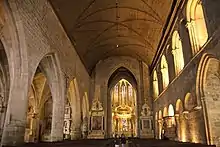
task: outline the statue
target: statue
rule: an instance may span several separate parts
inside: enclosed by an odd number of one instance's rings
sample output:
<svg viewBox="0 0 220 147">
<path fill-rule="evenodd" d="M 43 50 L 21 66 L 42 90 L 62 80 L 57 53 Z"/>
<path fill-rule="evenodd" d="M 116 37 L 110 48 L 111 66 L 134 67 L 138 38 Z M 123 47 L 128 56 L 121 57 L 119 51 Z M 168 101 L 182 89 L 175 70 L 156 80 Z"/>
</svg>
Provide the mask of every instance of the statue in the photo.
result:
<svg viewBox="0 0 220 147">
<path fill-rule="evenodd" d="M 146 100 L 145 99 L 145 103 L 142 107 L 141 115 L 144 116 L 151 116 L 152 114 L 150 107 L 148 105 Z"/>
</svg>

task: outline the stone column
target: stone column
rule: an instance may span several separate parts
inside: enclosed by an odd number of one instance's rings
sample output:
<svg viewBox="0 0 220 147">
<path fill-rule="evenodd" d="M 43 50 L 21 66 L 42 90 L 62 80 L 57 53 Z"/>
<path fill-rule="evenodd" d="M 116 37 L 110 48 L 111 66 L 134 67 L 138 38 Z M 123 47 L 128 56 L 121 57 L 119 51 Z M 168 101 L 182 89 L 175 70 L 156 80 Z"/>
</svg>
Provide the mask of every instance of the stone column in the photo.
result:
<svg viewBox="0 0 220 147">
<path fill-rule="evenodd" d="M 56 91 L 58 92 L 52 91 L 53 103 L 53 107 L 52 120 L 51 137 L 51 141 L 53 142 L 58 141 L 62 141 L 63 139 L 63 132 L 64 116 L 64 95 L 61 95 L 61 93 L 59 93 L 58 89 L 55 88 L 54 90 L 58 90 Z M 56 84 L 58 84 L 57 82 Z"/>
<path fill-rule="evenodd" d="M 158 139 L 162 139 L 161 133 L 162 135 L 162 129 L 163 121 L 164 120 L 160 119 L 158 121 Z"/>
<path fill-rule="evenodd" d="M 2 139 L 1 141 L 1 145 L 8 146 L 16 146 L 24 143 L 24 138 L 26 122 L 26 115 L 28 99 L 27 95 L 28 91 L 28 87 L 27 76 L 25 76 L 27 74 L 23 74 L 24 76 L 16 77 L 18 78 L 11 83 L 14 85 L 11 85 L 10 90 L 8 105 L 5 121 Z"/>
</svg>

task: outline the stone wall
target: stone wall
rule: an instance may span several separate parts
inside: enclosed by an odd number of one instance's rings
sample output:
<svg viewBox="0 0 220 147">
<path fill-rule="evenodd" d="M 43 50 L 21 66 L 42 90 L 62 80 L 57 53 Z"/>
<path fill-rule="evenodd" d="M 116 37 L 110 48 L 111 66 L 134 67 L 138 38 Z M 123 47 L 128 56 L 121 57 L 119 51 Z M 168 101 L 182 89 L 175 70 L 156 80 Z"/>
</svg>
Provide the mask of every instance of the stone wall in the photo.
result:
<svg viewBox="0 0 220 147">
<path fill-rule="evenodd" d="M 80 98 L 83 98 L 85 92 L 89 92 L 90 78 L 85 68 L 76 52 L 74 47 L 65 32 L 47 0 L 28 0 L 20 1 L 14 0 L 16 1 L 6 1 L 2 2 L 5 14 L 2 28 L 1 29 L 1 40 L 5 48 L 9 63 L 11 86 L 10 84 L 9 101 L 3 134 L 2 143 L 4 145 L 16 145 L 24 142 L 24 132 L 26 120 L 27 102 L 27 94 L 34 75 L 37 68 L 41 61 L 42 61 L 47 73 L 47 75 L 51 80 L 49 81 L 52 86 L 52 94 L 54 98 L 54 105 L 57 106 L 53 111 L 55 115 L 60 115 L 53 121 L 51 141 L 55 141 L 62 140 L 63 136 L 62 130 L 63 126 L 63 122 L 62 118 L 64 115 L 63 105 L 58 106 L 60 102 L 64 102 L 67 85 L 71 80 L 76 79 L 78 84 Z M 17 104 L 21 104 L 18 108 Z"/>
<path fill-rule="evenodd" d="M 209 38 L 206 44 L 202 47 L 198 53 L 193 56 L 192 53 L 192 48 L 189 41 L 189 35 L 186 26 L 186 12 L 187 0 L 182 10 L 181 9 L 177 18 L 176 17 L 176 22 L 169 35 L 166 45 L 171 44 L 172 34 L 173 30 L 179 30 L 180 36 L 183 46 L 183 50 L 185 65 L 184 69 L 175 77 L 174 70 L 174 63 L 173 58 L 171 54 L 171 50 L 165 46 L 163 47 L 167 49 L 162 52 L 167 58 L 169 69 L 170 81 L 168 87 L 163 90 L 161 87 L 162 82 L 160 70 L 160 60 L 155 67 L 157 71 L 160 78 L 158 78 L 159 80 L 160 93 L 158 97 L 154 102 L 154 114 L 160 110 L 162 110 L 170 104 L 175 105 L 177 100 L 179 99 L 183 102 L 184 106 L 184 110 L 181 119 L 180 124 L 182 129 L 179 140 L 184 141 L 205 143 L 212 144 L 218 144 L 218 134 L 214 133 L 215 142 L 209 141 L 213 139 L 208 137 L 210 129 L 207 129 L 208 125 L 207 124 L 210 120 L 206 118 L 207 113 L 205 112 L 206 108 L 202 103 L 204 96 L 200 93 L 203 85 L 199 82 L 205 77 L 200 77 L 199 74 L 201 72 L 201 68 L 198 66 L 202 66 L 207 63 L 202 63 L 205 55 L 219 59 L 220 55 L 219 49 L 220 45 L 220 23 L 219 21 L 220 19 L 217 7 L 220 3 L 219 1 L 202 1 L 204 12 Z M 195 107 L 191 111 L 186 110 L 186 94 L 191 92 L 193 101 L 196 103 L 197 107 Z M 209 108 L 210 118 L 213 113 Z M 183 115 L 187 115 L 188 119 L 184 119 Z M 214 119 L 218 119 L 217 115 Z M 219 130 L 217 126 L 214 128 Z M 218 68 L 216 65 L 214 68 Z M 215 90 L 215 87 L 211 88 Z M 153 78 L 153 72 L 152 75 Z"/>
</svg>

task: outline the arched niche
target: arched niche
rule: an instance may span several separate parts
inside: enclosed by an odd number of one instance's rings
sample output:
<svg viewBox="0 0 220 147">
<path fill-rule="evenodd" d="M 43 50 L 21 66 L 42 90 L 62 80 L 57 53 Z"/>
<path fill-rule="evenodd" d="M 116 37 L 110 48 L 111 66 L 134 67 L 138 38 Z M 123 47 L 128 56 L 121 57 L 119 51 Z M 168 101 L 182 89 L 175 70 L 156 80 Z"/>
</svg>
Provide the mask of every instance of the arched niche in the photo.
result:
<svg viewBox="0 0 220 147">
<path fill-rule="evenodd" d="M 172 104 L 170 104 L 168 108 L 168 116 L 174 116 L 175 114 L 174 108 Z"/>
<path fill-rule="evenodd" d="M 159 90 L 158 79 L 157 72 L 158 71 L 154 70 L 153 75 L 153 95 L 155 100 L 158 96 L 159 94 Z"/>
<path fill-rule="evenodd" d="M 163 117 L 169 116 L 168 115 L 168 108 L 166 107 L 164 107 L 163 112 Z"/>
<path fill-rule="evenodd" d="M 169 82 L 169 76 L 168 63 L 165 56 L 163 55 L 161 59 L 161 67 L 162 79 L 163 89 L 164 89 L 168 86 Z"/>
<path fill-rule="evenodd" d="M 174 31 L 173 33 L 172 40 L 172 51 L 174 62 L 175 70 L 175 74 L 178 75 L 180 71 L 184 68 L 184 60 L 183 53 L 182 42 L 179 34 L 178 31 Z"/>
<path fill-rule="evenodd" d="M 181 114 L 183 112 L 184 108 L 183 107 L 183 103 L 181 99 L 178 99 L 176 102 L 176 107 L 175 111 L 176 109 L 176 114 Z"/>
<path fill-rule="evenodd" d="M 191 93 L 187 93 L 185 97 L 184 104 L 185 108 L 185 110 L 190 111 L 192 111 L 197 105 L 196 100 L 197 99 L 193 97 Z"/>
<path fill-rule="evenodd" d="M 126 133 L 126 136 L 137 136 L 138 125 L 137 121 L 138 117 L 137 110 L 137 83 L 132 73 L 127 69 L 123 67 L 120 67 L 113 73 L 109 79 L 108 84 L 108 102 L 112 102 L 108 104 L 108 122 L 112 122 L 107 125 L 109 134 L 118 133 L 116 134 L 121 134 L 122 132 Z M 128 112 L 128 116 L 127 114 L 128 119 L 126 119 L 119 113 L 122 109 L 126 109 Z M 124 128 L 124 131 L 122 131 L 124 127 L 119 125 L 123 123 L 123 120 L 125 120 L 124 123 L 129 127 Z M 122 120 L 122 123 L 118 122 Z"/>
</svg>

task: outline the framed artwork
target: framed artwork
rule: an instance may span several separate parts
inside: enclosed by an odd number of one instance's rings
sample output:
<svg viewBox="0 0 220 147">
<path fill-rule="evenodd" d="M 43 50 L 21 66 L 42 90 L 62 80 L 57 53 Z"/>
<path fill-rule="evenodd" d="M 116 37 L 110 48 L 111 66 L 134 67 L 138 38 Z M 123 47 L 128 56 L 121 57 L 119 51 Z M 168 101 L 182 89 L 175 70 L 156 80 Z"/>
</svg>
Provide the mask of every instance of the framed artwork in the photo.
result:
<svg viewBox="0 0 220 147">
<path fill-rule="evenodd" d="M 100 130 L 104 129 L 102 128 L 103 124 L 102 125 L 103 121 L 103 116 L 93 116 L 92 119 L 92 130 Z"/>
<path fill-rule="evenodd" d="M 151 120 L 147 119 L 143 119 L 145 120 L 142 120 L 142 129 L 151 129 Z"/>
</svg>

